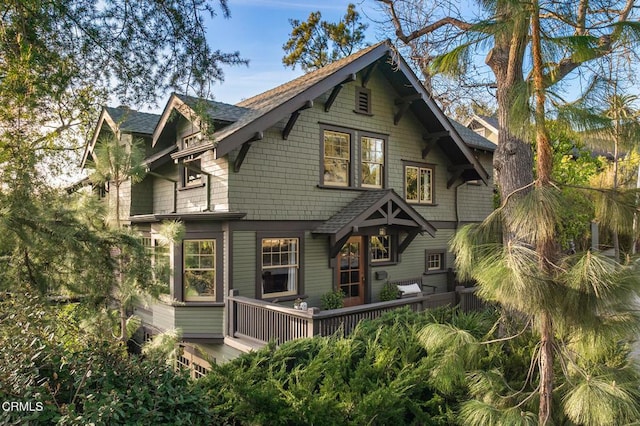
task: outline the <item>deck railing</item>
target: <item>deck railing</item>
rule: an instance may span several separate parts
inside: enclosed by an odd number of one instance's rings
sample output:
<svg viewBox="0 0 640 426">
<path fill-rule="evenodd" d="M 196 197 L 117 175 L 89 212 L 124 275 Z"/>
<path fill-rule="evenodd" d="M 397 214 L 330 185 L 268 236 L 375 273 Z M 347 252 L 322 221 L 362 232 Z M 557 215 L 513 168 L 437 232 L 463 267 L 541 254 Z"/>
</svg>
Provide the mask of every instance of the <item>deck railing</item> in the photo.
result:
<svg viewBox="0 0 640 426">
<path fill-rule="evenodd" d="M 316 308 L 310 308 L 306 311 L 289 308 L 273 303 L 240 296 L 236 290 L 231 290 L 227 298 L 228 320 L 228 336 L 245 340 L 259 345 L 274 340 L 279 344 L 296 339 L 318 335 L 327 336 L 340 332 L 345 336 L 350 334 L 361 320 L 379 318 L 386 312 L 406 306 L 416 312 L 448 305 L 452 306 L 459 305 L 460 309 L 466 312 L 483 308 L 483 304 L 475 295 L 475 288 L 457 287 L 455 292 L 429 294 L 332 310 L 320 310 Z"/>
</svg>

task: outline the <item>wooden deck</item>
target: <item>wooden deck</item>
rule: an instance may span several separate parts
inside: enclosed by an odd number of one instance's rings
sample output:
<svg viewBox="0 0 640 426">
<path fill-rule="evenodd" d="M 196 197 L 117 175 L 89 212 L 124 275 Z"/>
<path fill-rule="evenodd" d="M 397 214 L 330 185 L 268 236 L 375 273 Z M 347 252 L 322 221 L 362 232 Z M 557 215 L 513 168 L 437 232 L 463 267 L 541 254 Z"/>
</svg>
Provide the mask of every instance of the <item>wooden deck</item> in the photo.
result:
<svg viewBox="0 0 640 426">
<path fill-rule="evenodd" d="M 431 294 L 423 294 L 413 297 L 332 310 L 320 310 L 316 308 L 310 308 L 306 311 L 298 310 L 268 302 L 240 296 L 235 289 L 225 298 L 228 311 L 227 336 L 232 341 L 244 342 L 246 348 L 255 348 L 260 347 L 273 340 L 279 344 L 300 338 L 332 335 L 339 332 L 345 336 L 350 334 L 361 320 L 379 318 L 383 313 L 396 309 L 406 307 L 416 312 L 443 306 L 457 306 L 464 312 L 483 309 L 482 301 L 475 296 L 475 288 L 457 287 L 455 292 Z"/>
</svg>

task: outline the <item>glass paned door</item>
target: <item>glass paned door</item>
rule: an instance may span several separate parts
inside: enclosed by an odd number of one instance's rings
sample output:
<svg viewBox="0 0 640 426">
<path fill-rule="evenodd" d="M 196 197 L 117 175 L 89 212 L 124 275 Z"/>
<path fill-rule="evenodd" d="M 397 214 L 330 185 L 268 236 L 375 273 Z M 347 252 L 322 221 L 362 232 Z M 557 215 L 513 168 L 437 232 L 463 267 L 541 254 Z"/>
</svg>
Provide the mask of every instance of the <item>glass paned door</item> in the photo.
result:
<svg viewBox="0 0 640 426">
<path fill-rule="evenodd" d="M 359 236 L 357 237 L 350 237 L 341 250 L 337 258 L 338 268 L 338 288 L 345 294 L 344 303 L 345 307 L 350 306 L 359 305 L 364 303 L 364 273 L 363 238 Z"/>
</svg>

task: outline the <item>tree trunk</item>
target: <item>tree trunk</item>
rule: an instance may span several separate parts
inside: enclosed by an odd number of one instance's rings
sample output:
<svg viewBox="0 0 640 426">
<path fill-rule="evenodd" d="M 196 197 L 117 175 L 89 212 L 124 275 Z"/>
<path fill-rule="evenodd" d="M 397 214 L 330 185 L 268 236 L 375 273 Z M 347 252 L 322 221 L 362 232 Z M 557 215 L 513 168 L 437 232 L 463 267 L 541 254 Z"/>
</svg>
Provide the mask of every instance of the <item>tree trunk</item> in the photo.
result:
<svg viewBox="0 0 640 426">
<path fill-rule="evenodd" d="M 553 368 L 554 357 L 553 346 L 553 325 L 551 317 L 548 313 L 543 313 L 540 318 L 540 323 L 539 328 L 541 342 L 540 351 L 539 370 L 540 374 L 539 393 L 540 397 L 539 406 L 539 425 L 543 426 L 549 424 L 551 421 L 553 384 L 554 379 Z"/>
<path fill-rule="evenodd" d="M 499 125 L 498 146 L 494 154 L 495 180 L 502 202 L 506 203 L 503 217 L 508 218 L 513 202 L 526 192 L 525 188 L 533 181 L 533 156 L 530 143 L 524 139 L 526 129 L 523 125 L 529 118 L 524 116 L 528 113 L 527 97 L 518 93 L 524 86 L 522 67 L 528 39 L 528 19 L 521 13 L 515 14 L 509 9 L 513 6 L 506 2 L 499 2 L 497 11 L 496 16 L 516 17 L 511 24 L 512 31 L 506 31 L 495 36 L 495 43 L 485 61 L 492 70 L 496 78 L 497 88 L 498 121 Z M 503 237 L 505 244 L 515 238 L 515 231 L 506 220 Z"/>
<path fill-rule="evenodd" d="M 538 0 L 532 0 L 531 27 L 531 44 L 533 64 L 533 79 L 535 94 L 535 122 L 537 159 L 536 166 L 536 188 L 543 189 L 550 186 L 553 167 L 553 161 L 549 135 L 546 125 L 546 112 L 545 108 L 546 96 L 543 75 L 544 64 L 542 56 L 541 43 L 541 33 Z M 539 424 L 543 426 L 550 422 L 552 410 L 552 398 L 554 382 L 553 363 L 554 359 L 553 344 L 554 333 L 552 317 L 550 310 L 545 303 L 539 314 L 540 354 L 539 367 L 540 371 L 539 408 Z M 546 281 L 549 286 L 553 285 L 552 277 L 553 273 L 551 266 L 559 255 L 557 246 L 552 237 L 547 237 L 543 232 L 536 242 L 536 251 L 538 256 L 540 271 L 545 277 L 549 277 Z"/>
</svg>

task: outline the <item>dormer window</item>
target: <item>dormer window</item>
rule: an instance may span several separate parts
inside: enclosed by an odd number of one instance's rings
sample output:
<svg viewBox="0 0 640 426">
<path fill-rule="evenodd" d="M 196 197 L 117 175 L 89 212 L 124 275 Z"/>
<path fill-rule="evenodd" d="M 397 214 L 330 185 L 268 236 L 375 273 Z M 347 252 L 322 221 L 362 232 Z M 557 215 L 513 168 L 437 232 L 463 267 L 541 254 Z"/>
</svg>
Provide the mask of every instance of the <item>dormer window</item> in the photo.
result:
<svg viewBox="0 0 640 426">
<path fill-rule="evenodd" d="M 195 146 L 199 144 L 201 140 L 201 134 L 202 133 L 199 132 L 183 137 L 182 142 L 182 149 L 187 149 Z"/>
<path fill-rule="evenodd" d="M 355 96 L 356 96 L 355 103 L 355 108 L 354 112 L 358 113 L 363 114 L 371 115 L 371 90 L 363 87 L 356 87 Z"/>
</svg>

